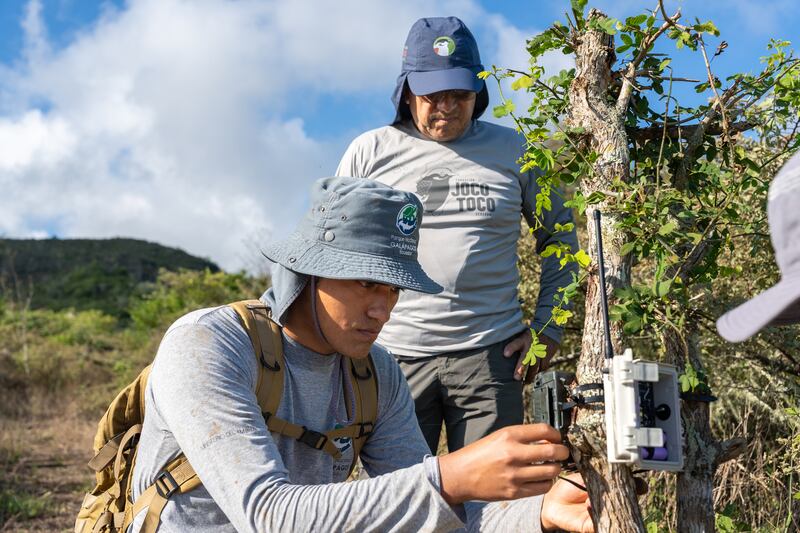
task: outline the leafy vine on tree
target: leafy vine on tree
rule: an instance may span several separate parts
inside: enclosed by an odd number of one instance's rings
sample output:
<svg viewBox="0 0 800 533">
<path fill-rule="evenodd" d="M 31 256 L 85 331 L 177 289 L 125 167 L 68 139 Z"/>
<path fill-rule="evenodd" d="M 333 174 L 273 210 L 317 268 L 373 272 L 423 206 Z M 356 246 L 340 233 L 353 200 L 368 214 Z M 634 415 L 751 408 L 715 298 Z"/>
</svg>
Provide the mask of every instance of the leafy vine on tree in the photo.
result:
<svg viewBox="0 0 800 533">
<path fill-rule="evenodd" d="M 712 284 L 742 274 L 733 251 L 764 236 L 763 206 L 772 173 L 800 144 L 800 63 L 785 40 L 770 40 L 760 74 L 734 74 L 722 79 L 715 74 L 714 62 L 729 46 L 720 40 L 712 50 L 706 44 L 719 37 L 719 29 L 710 21 L 685 22 L 680 11 L 669 16 L 661 0 L 655 9 L 617 21 L 595 10 L 585 13 L 587 0 L 571 0 L 572 13 L 527 42 L 532 65 L 525 71 L 494 67 L 481 75 L 497 79 L 503 101 L 492 110 L 497 117 L 510 115 L 527 142 L 521 170 L 539 169 L 536 213 L 549 209 L 551 193 L 572 192 L 566 204 L 582 214 L 596 207 L 605 212 L 603 232 L 610 238 L 606 257 L 611 259 L 612 335 L 618 347 L 623 336 L 651 349 L 647 359 L 659 358 L 680 368 L 683 392 L 708 395 L 708 380 L 697 343 L 698 328 L 714 326 L 707 312 Z M 744 446 L 740 439 L 719 443 L 710 434 L 707 403 L 687 400 L 682 411 L 688 448 L 686 470 L 678 476 L 678 484 L 697 497 L 685 498 L 678 508 L 679 521 L 687 532 L 714 528 L 711 488 L 715 466 L 733 457 Z M 619 528 L 621 520 L 632 531 L 644 530 L 629 472 L 613 469 L 609 480 L 602 453 L 602 417 L 579 413 L 575 435 L 582 444 L 579 463 L 592 497 L 595 521 L 601 531 Z M 572 254 L 567 246 L 553 245 L 541 253 L 580 263 L 583 272 L 558 294 L 552 320 L 564 324 L 571 316 L 566 306 L 585 279 L 593 289 L 597 274 L 586 251 Z M 597 344 L 597 289 L 587 291 L 587 316 L 578 377 L 597 381 L 602 363 Z M 664 40 L 697 58 L 702 74 L 695 79 L 675 72 Z M 540 60 L 545 53 L 559 51 L 576 57 L 576 67 L 546 79 Z M 532 101 L 527 113 L 520 114 L 502 92 L 501 80 L 512 79 L 511 90 L 528 92 Z M 706 100 L 695 105 L 677 85 L 688 84 Z M 543 353 L 535 342 L 528 359 Z"/>
</svg>

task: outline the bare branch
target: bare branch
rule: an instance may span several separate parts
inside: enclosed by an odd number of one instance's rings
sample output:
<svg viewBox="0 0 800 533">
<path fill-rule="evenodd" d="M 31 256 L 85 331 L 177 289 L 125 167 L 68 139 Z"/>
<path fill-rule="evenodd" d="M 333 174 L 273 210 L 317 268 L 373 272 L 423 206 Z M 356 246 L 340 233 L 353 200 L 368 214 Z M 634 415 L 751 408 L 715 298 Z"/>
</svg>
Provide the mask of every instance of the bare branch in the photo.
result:
<svg viewBox="0 0 800 533">
<path fill-rule="evenodd" d="M 726 115 L 726 110 L 715 85 L 717 81 L 711 70 L 710 64 L 706 50 L 704 41 L 701 36 L 698 36 L 698 40 L 705 64 L 709 83 L 712 90 L 715 96 L 715 103 L 719 108 L 722 118 L 723 135 L 727 135 L 728 123 L 728 119 Z"/>
<path fill-rule="evenodd" d="M 691 125 L 669 125 L 666 129 L 666 134 L 667 138 L 691 137 L 695 135 L 698 130 L 702 129 L 704 135 L 721 135 L 724 131 L 723 125 L 718 122 L 706 125 L 701 124 Z M 641 142 L 649 140 L 660 139 L 665 129 L 662 125 L 643 128 L 626 128 L 629 137 Z M 728 128 L 728 133 L 732 134 L 747 131 L 755 127 L 758 124 L 746 120 L 730 124 Z"/>
<path fill-rule="evenodd" d="M 719 465 L 734 459 L 743 453 L 747 446 L 747 440 L 743 438 L 739 437 L 723 441 L 720 445 L 720 447 L 715 459 L 715 463 Z"/>
<path fill-rule="evenodd" d="M 623 84 L 617 99 L 616 108 L 620 114 L 624 113 L 629 103 L 634 87 L 634 79 L 637 68 L 647 55 L 655 41 L 671 26 L 675 25 L 674 21 L 680 18 L 681 14 L 679 9 L 671 20 L 665 15 L 665 23 L 657 30 L 653 33 L 648 34 L 642 41 L 640 49 L 637 55 L 628 65 L 625 73 L 620 73 L 623 79 Z M 663 13 L 664 7 L 660 0 L 659 4 Z"/>
<path fill-rule="evenodd" d="M 659 8 L 665 21 L 669 26 L 677 28 L 682 30 L 686 27 L 677 23 L 680 17 L 680 9 L 672 18 L 667 15 L 663 0 L 659 0 L 658 3 Z"/>
</svg>

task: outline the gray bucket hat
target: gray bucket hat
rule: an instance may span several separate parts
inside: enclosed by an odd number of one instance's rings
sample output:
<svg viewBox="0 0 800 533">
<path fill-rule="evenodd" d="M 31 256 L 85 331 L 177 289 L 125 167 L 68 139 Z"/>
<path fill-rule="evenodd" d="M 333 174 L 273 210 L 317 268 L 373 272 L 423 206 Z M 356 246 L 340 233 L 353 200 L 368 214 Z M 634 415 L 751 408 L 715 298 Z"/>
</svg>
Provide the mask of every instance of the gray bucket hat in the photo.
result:
<svg viewBox="0 0 800 533">
<path fill-rule="evenodd" d="M 745 340 L 767 326 L 800 323 L 800 208 L 800 152 L 787 162 L 770 185 L 767 211 L 771 237 L 776 259 L 781 273 L 781 279 L 777 284 L 719 318 L 717 325 L 720 335 L 730 342 L 737 342 Z"/>
<path fill-rule="evenodd" d="M 293 272 L 322 278 L 367 280 L 425 293 L 439 293 L 443 288 L 429 278 L 418 262 L 417 252 L 422 211 L 420 200 L 412 193 L 397 190 L 374 180 L 348 177 L 332 177 L 317 180 L 312 187 L 311 207 L 293 234 L 286 239 L 266 246 L 262 253 L 270 260 Z"/>
<path fill-rule="evenodd" d="M 401 108 L 406 105 L 402 100 L 403 90 L 407 81 L 412 93 L 422 96 L 445 90 L 466 90 L 478 93 L 472 119 L 478 119 L 488 106 L 488 93 L 484 80 L 478 78 L 477 74 L 484 70 L 475 38 L 465 24 L 456 17 L 419 18 L 410 29 L 405 43 L 401 73 L 398 77 L 392 99 L 396 112 L 395 123 L 403 119 Z"/>
</svg>

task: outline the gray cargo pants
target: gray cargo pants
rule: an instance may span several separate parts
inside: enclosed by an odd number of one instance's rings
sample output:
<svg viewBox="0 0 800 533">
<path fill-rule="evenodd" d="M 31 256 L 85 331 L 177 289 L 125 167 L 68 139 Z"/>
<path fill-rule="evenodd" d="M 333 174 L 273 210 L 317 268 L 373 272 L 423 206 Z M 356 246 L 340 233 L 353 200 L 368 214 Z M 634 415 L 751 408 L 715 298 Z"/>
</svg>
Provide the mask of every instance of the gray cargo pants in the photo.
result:
<svg viewBox="0 0 800 533">
<path fill-rule="evenodd" d="M 469 351 L 448 353 L 424 358 L 410 358 L 395 354 L 410 387 L 415 403 L 416 414 L 424 436 L 433 454 L 437 452 L 442 423 L 446 426 L 448 450 L 454 451 L 498 429 L 523 422 L 522 382 L 513 379 L 513 374 L 518 358 L 518 354 L 508 358 L 503 356 L 503 349 L 516 335 L 506 340 L 487 347 Z"/>
</svg>

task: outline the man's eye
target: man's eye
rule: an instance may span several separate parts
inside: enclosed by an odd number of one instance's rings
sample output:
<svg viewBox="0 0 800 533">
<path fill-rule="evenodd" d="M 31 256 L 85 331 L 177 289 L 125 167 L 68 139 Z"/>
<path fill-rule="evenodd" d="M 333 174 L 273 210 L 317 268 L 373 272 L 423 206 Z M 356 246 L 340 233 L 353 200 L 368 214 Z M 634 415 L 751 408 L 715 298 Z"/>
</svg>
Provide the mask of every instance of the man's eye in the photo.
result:
<svg viewBox="0 0 800 533">
<path fill-rule="evenodd" d="M 368 289 L 372 288 L 376 285 L 375 282 L 367 281 L 360 281 L 361 286 L 364 288 Z"/>
</svg>

